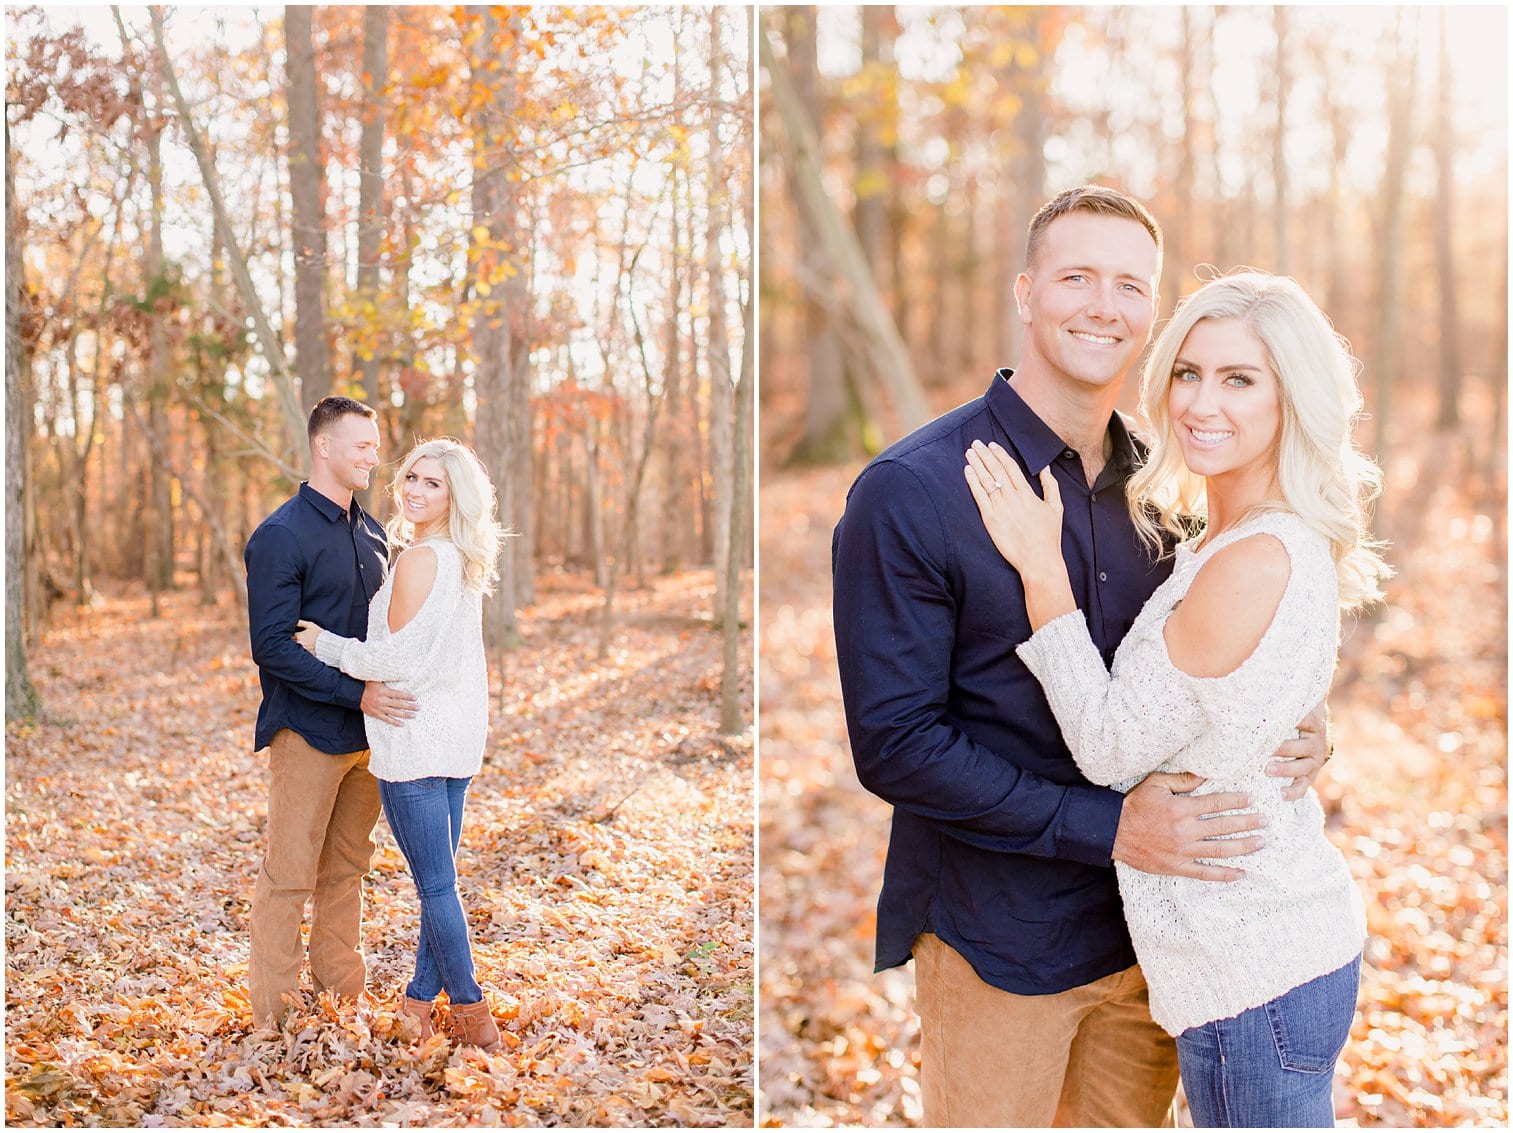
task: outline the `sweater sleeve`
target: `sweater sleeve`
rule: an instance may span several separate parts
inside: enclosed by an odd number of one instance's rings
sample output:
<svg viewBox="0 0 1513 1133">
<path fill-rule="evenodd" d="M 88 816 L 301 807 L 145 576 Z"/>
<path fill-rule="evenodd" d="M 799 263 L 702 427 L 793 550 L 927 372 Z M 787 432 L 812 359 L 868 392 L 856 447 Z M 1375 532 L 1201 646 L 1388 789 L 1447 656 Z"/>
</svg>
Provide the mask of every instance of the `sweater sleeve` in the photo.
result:
<svg viewBox="0 0 1513 1133">
<path fill-rule="evenodd" d="M 1122 651 L 1111 676 L 1090 636 L 1081 610 L 1064 614 L 1042 627 L 1016 651 L 1040 682 L 1080 771 L 1094 784 L 1109 785 L 1135 779 L 1151 772 L 1182 749 L 1205 728 L 1206 714 L 1185 677 L 1155 654 L 1162 644 L 1140 643 L 1140 647 Z"/>
<path fill-rule="evenodd" d="M 461 597 L 460 563 L 436 550 L 439 560 L 437 574 L 430 591 L 414 617 L 397 632 L 386 632 L 387 627 L 379 627 L 366 642 L 323 631 L 316 639 L 316 658 L 358 679 L 388 682 L 412 679 L 421 673 Z"/>
</svg>

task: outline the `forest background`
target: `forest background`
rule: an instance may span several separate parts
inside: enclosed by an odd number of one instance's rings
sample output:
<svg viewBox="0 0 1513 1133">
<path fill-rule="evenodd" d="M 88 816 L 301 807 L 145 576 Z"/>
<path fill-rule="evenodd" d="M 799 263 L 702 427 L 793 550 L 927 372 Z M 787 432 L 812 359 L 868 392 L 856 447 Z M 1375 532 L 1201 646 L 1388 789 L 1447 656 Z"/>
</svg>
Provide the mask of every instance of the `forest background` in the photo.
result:
<svg viewBox="0 0 1513 1133">
<path fill-rule="evenodd" d="M 1367 897 L 1369 928 L 1360 1011 L 1336 1081 L 1336 1110 L 1346 1125 L 1503 1125 L 1507 1122 L 1506 411 L 1508 339 L 1507 10 L 1488 7 L 874 7 L 764 10 L 761 20 L 761 993 L 759 1119 L 764 1125 L 917 1124 L 920 1118 L 912 981 L 903 968 L 872 975 L 872 941 L 890 808 L 858 786 L 846 744 L 830 617 L 829 538 L 850 483 L 870 455 L 938 412 L 981 394 L 997 367 L 1014 364 L 1020 331 L 1011 294 L 1031 213 L 1055 192 L 1088 181 L 1113 185 L 1147 202 L 1166 230 L 1161 316 L 1199 284 L 1198 266 L 1253 266 L 1296 276 L 1360 356 L 1367 415 L 1357 435 L 1387 474 L 1374 522 L 1396 569 L 1385 608 L 1350 623 L 1330 703 L 1338 754 L 1319 784 L 1334 839 Z M 1121 408 L 1134 411 L 1134 380 Z"/>
<path fill-rule="evenodd" d="M 753 990 L 751 728 L 753 122 L 750 10 L 389 6 L 359 7 L 6 9 L 6 761 L 7 1121 L 26 1124 L 205 1122 L 703 1124 L 750 1121 Z M 385 461 L 398 461 L 419 437 L 452 434 L 475 446 L 497 485 L 508 541 L 499 593 L 485 604 L 494 725 L 459 864 L 480 970 L 507 1030 L 507 1050 L 493 1057 L 399 1043 L 393 1000 L 416 932 L 413 888 L 385 832 L 367 894 L 373 1002 L 356 1022 L 309 998 L 280 1034 L 249 1031 L 244 988 L 247 910 L 267 806 L 262 760 L 250 751 L 259 688 L 247 649 L 243 548 L 250 531 L 306 474 L 305 413 L 325 393 L 356 396 L 377 408 Z M 390 465 L 359 500 L 385 520 Z"/>
</svg>

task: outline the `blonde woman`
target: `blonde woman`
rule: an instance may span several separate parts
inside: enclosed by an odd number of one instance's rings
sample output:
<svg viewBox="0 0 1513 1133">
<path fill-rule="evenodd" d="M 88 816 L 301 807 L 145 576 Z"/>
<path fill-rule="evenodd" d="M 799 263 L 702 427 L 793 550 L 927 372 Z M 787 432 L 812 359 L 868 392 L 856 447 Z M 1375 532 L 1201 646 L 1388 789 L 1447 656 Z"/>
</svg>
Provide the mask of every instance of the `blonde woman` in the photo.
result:
<svg viewBox="0 0 1513 1133">
<path fill-rule="evenodd" d="M 422 1038 L 433 1034 L 433 1000 L 443 988 L 448 994 L 455 1038 L 488 1051 L 497 1048 L 501 1038 L 482 989 L 475 979 L 467 922 L 456 888 L 455 857 L 461 835 L 465 798 L 472 777 L 479 771 L 487 733 L 488 687 L 481 628 L 481 600 L 497 582 L 496 561 L 503 533 L 495 514 L 497 495 L 474 451 L 454 439 L 425 440 L 406 456 L 391 488 L 396 513 L 386 526 L 390 547 L 402 550 L 370 606 L 366 641 L 345 638 L 302 620 L 296 640 L 323 662 L 359 679 L 383 682 L 413 694 L 419 703 L 415 717 L 397 725 L 365 717 L 373 774 L 378 780 L 383 811 L 415 880 L 422 910 L 414 976 L 406 989 L 403 1011 L 419 1020 Z"/>
<path fill-rule="evenodd" d="M 1267 823 L 1264 848 L 1227 862 L 1244 870 L 1236 883 L 1153 875 L 1115 864 L 1132 941 L 1149 984 L 1152 1017 L 1177 1040 L 1180 1070 L 1195 1125 L 1217 1127 L 1331 1127 L 1332 1073 L 1353 1021 L 1365 924 L 1362 904 L 1342 856 L 1326 839 L 1317 795 L 1286 801 L 1279 781 L 1264 774 L 1267 759 L 1303 716 L 1326 696 L 1336 662 L 1339 614 L 1380 599 L 1378 584 L 1389 572 L 1366 533 L 1364 505 L 1380 484 L 1377 469 L 1354 448 L 1350 430 L 1361 405 L 1352 357 L 1321 311 L 1292 279 L 1250 271 L 1212 280 L 1184 301 L 1157 341 L 1143 377 L 1141 404 L 1155 440 L 1149 459 L 1128 484 L 1130 512 L 1154 553 L 1202 528 L 1175 547 L 1172 573 L 1146 603 L 1107 669 L 1077 608 L 1061 553 L 1062 509 L 1059 487 L 1047 471 L 1037 497 L 1016 459 L 1000 446 L 973 443 L 965 475 L 995 545 L 1021 576 L 1032 635 L 1017 651 L 1043 687 L 1078 766 L 1090 781 L 1126 791 L 1154 770 L 1203 775 L 1198 793 L 1248 791 Z"/>
</svg>

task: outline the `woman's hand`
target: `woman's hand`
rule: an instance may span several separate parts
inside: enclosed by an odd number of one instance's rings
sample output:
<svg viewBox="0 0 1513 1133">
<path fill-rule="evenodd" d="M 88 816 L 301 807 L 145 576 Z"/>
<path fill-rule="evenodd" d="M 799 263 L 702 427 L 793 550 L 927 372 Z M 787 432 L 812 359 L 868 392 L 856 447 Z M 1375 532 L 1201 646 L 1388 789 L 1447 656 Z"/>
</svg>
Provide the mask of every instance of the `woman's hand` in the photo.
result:
<svg viewBox="0 0 1513 1133">
<path fill-rule="evenodd" d="M 967 464 L 965 475 L 986 527 L 997 549 L 1022 575 L 1061 557 L 1061 533 L 1064 510 L 1058 485 L 1049 466 L 1040 474 L 1045 499 L 1037 498 L 1015 460 L 996 442 L 987 445 L 975 440 L 966 454 Z"/>
<path fill-rule="evenodd" d="M 985 525 L 997 549 L 1018 572 L 1024 589 L 1026 612 L 1032 631 L 1077 608 L 1061 550 L 1063 507 L 1059 486 L 1049 465 L 1040 475 L 1044 498 L 1037 497 L 1015 461 L 999 444 L 974 441 L 966 454 L 965 475 Z"/>
<path fill-rule="evenodd" d="M 295 635 L 295 641 L 314 656 L 316 640 L 323 631 L 319 626 L 312 622 L 301 619 L 298 623 L 298 631 Z"/>
</svg>

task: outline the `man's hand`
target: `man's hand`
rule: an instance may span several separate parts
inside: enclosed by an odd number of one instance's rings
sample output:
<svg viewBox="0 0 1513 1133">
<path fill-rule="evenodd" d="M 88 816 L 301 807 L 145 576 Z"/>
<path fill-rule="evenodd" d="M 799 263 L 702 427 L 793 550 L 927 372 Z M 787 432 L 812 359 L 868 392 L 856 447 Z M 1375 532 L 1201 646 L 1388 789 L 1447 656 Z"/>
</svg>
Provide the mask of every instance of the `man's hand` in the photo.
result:
<svg viewBox="0 0 1513 1133">
<path fill-rule="evenodd" d="M 417 714 L 418 702 L 412 694 L 391 688 L 381 682 L 369 681 L 365 683 L 360 709 L 364 714 L 395 726 L 402 725 Z"/>
<path fill-rule="evenodd" d="M 1267 764 L 1266 774 L 1293 780 L 1282 789 L 1282 798 L 1291 801 L 1303 798 L 1331 755 L 1327 706 L 1327 701 L 1319 704 L 1298 726 L 1300 738 L 1283 742 Z"/>
<path fill-rule="evenodd" d="M 1246 808 L 1252 800 L 1242 792 L 1215 793 L 1195 797 L 1188 794 L 1204 781 L 1193 774 L 1152 773 L 1125 796 L 1113 849 L 1113 859 L 1148 873 L 1188 877 L 1212 881 L 1235 881 L 1243 876 L 1242 869 L 1198 863 L 1197 858 L 1232 858 L 1258 851 L 1265 841 L 1259 836 L 1211 840 L 1216 835 L 1254 832 L 1266 824 L 1264 816 L 1254 813 L 1219 816 L 1217 812 Z"/>
</svg>

